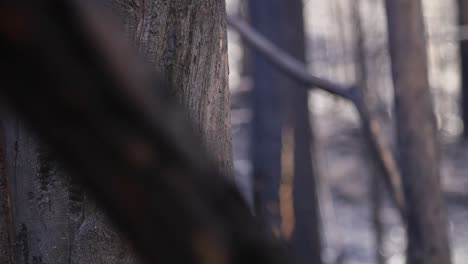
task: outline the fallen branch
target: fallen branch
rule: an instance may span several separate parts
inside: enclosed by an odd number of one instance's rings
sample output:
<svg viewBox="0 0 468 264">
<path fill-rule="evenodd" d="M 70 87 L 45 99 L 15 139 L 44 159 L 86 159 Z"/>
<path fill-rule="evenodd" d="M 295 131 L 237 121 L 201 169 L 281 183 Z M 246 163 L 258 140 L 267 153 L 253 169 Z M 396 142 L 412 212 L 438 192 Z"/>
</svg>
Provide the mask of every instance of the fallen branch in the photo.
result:
<svg viewBox="0 0 468 264">
<path fill-rule="evenodd" d="M 308 89 L 314 88 L 318 88 L 337 96 L 352 101 L 358 112 L 371 149 L 376 156 L 380 167 L 383 172 L 384 179 L 389 189 L 396 206 L 400 212 L 402 219 L 405 219 L 405 209 L 402 189 L 400 172 L 391 149 L 386 143 L 380 125 L 369 109 L 358 86 L 346 86 L 334 83 L 325 79 L 319 78 L 312 75 L 306 70 L 307 68 L 304 64 L 295 59 L 266 39 L 239 18 L 228 16 L 227 19 L 228 24 L 240 34 L 244 41 L 261 54 L 274 65 L 280 69 L 289 76 L 299 82 L 308 87 Z"/>
</svg>

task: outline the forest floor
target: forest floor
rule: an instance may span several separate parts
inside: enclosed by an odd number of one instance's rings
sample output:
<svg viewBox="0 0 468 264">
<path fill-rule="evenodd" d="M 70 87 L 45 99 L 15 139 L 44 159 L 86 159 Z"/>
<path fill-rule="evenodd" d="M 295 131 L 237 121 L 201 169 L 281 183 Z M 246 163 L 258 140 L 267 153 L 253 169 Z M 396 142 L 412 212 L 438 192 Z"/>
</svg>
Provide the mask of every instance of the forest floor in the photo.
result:
<svg viewBox="0 0 468 264">
<path fill-rule="evenodd" d="M 381 177 L 373 170 L 367 154 L 367 146 L 363 138 L 357 119 L 350 118 L 337 111 L 331 110 L 314 113 L 312 120 L 315 136 L 315 155 L 320 184 L 320 204 L 322 213 L 324 246 L 324 258 L 327 263 L 334 263 L 339 254 L 343 255 L 342 264 L 375 263 L 375 248 L 372 215 L 369 190 L 371 177 Z M 447 205 L 451 243 L 454 264 L 464 264 L 468 258 L 468 201 L 468 144 L 459 143 L 458 138 L 454 136 L 441 135 L 442 160 L 441 164 L 442 178 Z M 241 92 L 232 94 L 232 129 L 236 177 L 243 190 L 251 190 L 250 178 L 251 166 L 249 159 L 249 138 L 250 112 L 248 106 L 248 93 Z M 383 254 L 388 264 L 403 264 L 406 244 L 404 230 L 398 215 L 388 198 L 387 194 L 383 191 L 384 201 L 381 211 L 381 218 L 383 225 Z M 328 109 L 337 109 L 334 105 Z"/>
</svg>

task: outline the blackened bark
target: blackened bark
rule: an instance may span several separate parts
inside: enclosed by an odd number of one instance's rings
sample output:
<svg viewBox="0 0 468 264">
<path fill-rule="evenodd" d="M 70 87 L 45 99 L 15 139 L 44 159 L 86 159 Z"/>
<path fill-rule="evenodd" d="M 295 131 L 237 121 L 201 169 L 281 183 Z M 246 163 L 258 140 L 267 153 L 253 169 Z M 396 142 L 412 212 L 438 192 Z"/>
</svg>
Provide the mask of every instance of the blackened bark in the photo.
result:
<svg viewBox="0 0 468 264">
<path fill-rule="evenodd" d="M 71 256 L 71 246 L 74 242 L 75 234 L 83 219 L 82 200 L 72 189 L 76 187 L 64 174 L 49 149 L 37 141 L 36 137 L 26 129 L 22 123 L 13 118 L 4 116 L 6 174 L 8 178 L 8 186 L 10 191 L 11 205 L 12 234 L 14 263 L 69 263 Z"/>
<path fill-rule="evenodd" d="M 395 104 L 398 140 L 405 198 L 407 208 L 408 248 L 407 260 L 409 264 L 446 264 L 451 263 L 447 227 L 446 211 L 441 190 L 439 167 L 439 149 L 436 123 L 428 79 L 426 45 L 421 1 L 395 0 L 387 0 L 386 4 L 389 38 L 389 46 L 392 65 L 392 72 L 395 95 Z"/>
<path fill-rule="evenodd" d="M 297 82 L 287 77 L 286 82 L 286 93 L 289 94 L 289 111 L 287 119 L 289 119 L 294 132 L 294 166 L 293 189 L 294 228 L 290 242 L 290 247 L 291 255 L 294 259 L 295 263 L 301 264 L 312 263 L 322 263 L 322 249 L 320 229 L 320 218 L 318 198 L 318 188 L 316 171 L 313 165 L 315 160 L 313 148 L 314 144 L 314 138 L 310 124 L 308 92 L 306 88 Z M 284 34 L 285 51 L 301 62 L 305 64 L 306 58 L 305 40 L 303 12 L 303 0 L 291 0 L 287 1 L 283 0 L 281 4 L 280 10 L 283 10 L 282 23 L 282 28 L 278 31 Z M 287 120 L 285 125 L 289 125 Z"/>
<path fill-rule="evenodd" d="M 252 104 L 253 109 L 251 154 L 253 166 L 254 188 L 254 200 L 256 213 L 268 222 L 278 236 L 280 236 L 281 224 L 279 193 L 281 174 L 281 156 L 282 110 L 284 101 L 282 89 L 285 89 L 285 76 L 273 66 L 258 52 L 254 51 L 251 55 L 253 83 Z M 275 44 L 283 46 L 284 40 L 279 30 L 283 21 L 279 19 L 282 15 L 281 4 L 282 0 L 249 0 L 249 15 L 252 27 Z"/>
<path fill-rule="evenodd" d="M 5 156 L 5 143 L 4 128 L 2 123 L 1 129 L 0 140 L 0 264 L 14 264 L 12 233 L 13 234 L 10 200 L 10 192 L 9 188 L 8 179 L 6 176 L 6 172 L 5 165 L 6 167 Z"/>
<path fill-rule="evenodd" d="M 279 233 L 284 224 L 279 209 L 279 192 L 281 173 L 286 168 L 281 168 L 281 155 L 293 155 L 293 164 L 292 168 L 293 178 L 292 187 L 293 191 L 292 204 L 294 215 L 292 235 L 290 239 L 290 256 L 298 263 L 321 263 L 321 245 L 320 241 L 318 203 L 315 177 L 312 162 L 312 137 L 308 107 L 308 95 L 307 90 L 271 64 L 260 54 L 252 51 L 253 57 L 252 71 L 254 78 L 253 107 L 254 111 L 252 148 L 253 152 L 254 178 L 256 176 L 256 207 L 259 214 L 268 219 L 274 230 Z M 273 43 L 300 61 L 305 62 L 305 48 L 302 1 L 287 1 L 283 0 L 267 1 L 250 0 L 250 18 L 252 27 Z M 292 138 L 293 152 L 281 151 L 282 131 L 289 131 L 293 133 Z"/>
</svg>

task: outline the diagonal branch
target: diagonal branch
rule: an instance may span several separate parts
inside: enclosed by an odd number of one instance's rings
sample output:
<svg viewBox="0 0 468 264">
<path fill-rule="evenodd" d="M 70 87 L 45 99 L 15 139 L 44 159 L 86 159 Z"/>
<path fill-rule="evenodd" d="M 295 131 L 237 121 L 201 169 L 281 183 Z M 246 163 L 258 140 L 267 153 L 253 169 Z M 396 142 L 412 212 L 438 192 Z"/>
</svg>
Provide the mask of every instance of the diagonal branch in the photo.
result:
<svg viewBox="0 0 468 264">
<path fill-rule="evenodd" d="M 297 81 L 311 88 L 317 88 L 348 100 L 353 103 L 357 110 L 361 119 L 362 125 L 372 151 L 376 156 L 383 175 L 392 197 L 403 219 L 405 214 L 405 208 L 401 183 L 401 177 L 399 169 L 394 156 L 386 142 L 382 133 L 381 127 L 366 103 L 359 87 L 353 85 L 349 86 L 341 85 L 322 78 L 315 77 L 308 72 L 306 66 L 266 39 L 240 19 L 227 15 L 227 23 L 238 32 L 244 40 L 248 44 L 286 74 Z"/>
</svg>

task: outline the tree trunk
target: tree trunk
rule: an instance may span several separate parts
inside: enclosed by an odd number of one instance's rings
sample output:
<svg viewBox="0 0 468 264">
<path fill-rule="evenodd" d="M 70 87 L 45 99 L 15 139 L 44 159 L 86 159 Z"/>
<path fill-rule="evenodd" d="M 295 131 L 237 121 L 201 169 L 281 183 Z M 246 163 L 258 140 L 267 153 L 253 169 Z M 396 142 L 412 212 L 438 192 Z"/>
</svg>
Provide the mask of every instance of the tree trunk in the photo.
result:
<svg viewBox="0 0 468 264">
<path fill-rule="evenodd" d="M 460 70 L 461 80 L 460 78 L 461 89 L 460 93 L 461 97 L 461 112 L 463 123 L 463 138 L 468 140 L 468 39 L 462 39 L 459 44 L 460 62 Z M 464 0 L 458 0 L 458 23 L 460 28 L 467 27 L 468 25 L 468 1 Z"/>
<path fill-rule="evenodd" d="M 14 264 L 12 237 L 12 231 L 10 200 L 10 194 L 8 180 L 6 176 L 5 161 L 5 146 L 4 142 L 5 138 L 4 134 L 3 125 L 0 129 L 1 134 L 0 137 L 0 264 Z"/>
<path fill-rule="evenodd" d="M 106 0 L 110 3 L 122 21 L 126 34 L 150 63 L 165 74 L 173 88 L 173 92 L 187 111 L 191 120 L 196 124 L 196 131 L 205 143 L 208 150 L 219 163 L 220 170 L 227 175 L 232 175 L 233 164 L 232 159 L 230 112 L 228 77 L 227 39 L 225 18 L 226 14 L 224 0 L 201 0 L 197 1 L 177 0 L 158 0 L 154 1 L 134 0 Z"/>
<path fill-rule="evenodd" d="M 377 91 L 375 89 L 371 90 L 369 86 L 369 77 L 367 63 L 367 53 L 365 42 L 366 38 L 364 27 L 363 19 L 361 15 L 361 6 L 362 0 L 357 0 L 353 6 L 352 14 L 353 24 L 355 31 L 355 45 L 354 50 L 355 56 L 356 78 L 358 86 L 361 88 L 364 98 L 371 109 L 376 109 L 378 104 L 376 95 Z M 380 214 L 381 213 L 383 198 L 381 177 L 378 170 L 378 162 L 374 156 L 369 153 L 368 157 L 370 165 L 369 194 L 371 214 L 371 218 L 374 234 L 374 242 L 375 264 L 385 264 L 385 258 L 383 254 L 383 227 Z"/>
<path fill-rule="evenodd" d="M 281 227 L 281 220 L 279 194 L 281 175 L 281 141 L 282 125 L 281 121 L 283 104 L 282 93 L 285 83 L 283 74 L 273 66 L 257 52 L 253 51 L 251 55 L 251 70 L 253 78 L 252 107 L 253 111 L 252 130 L 252 141 L 251 141 L 254 184 L 254 201 L 256 214 L 265 219 L 279 238 Z M 278 19 L 283 11 L 279 8 L 282 0 L 249 0 L 249 16 L 252 27 L 272 42 L 278 45 L 284 45 L 279 29 L 282 23 Z"/>
<path fill-rule="evenodd" d="M 322 249 L 320 227 L 320 218 L 318 196 L 318 188 L 316 171 L 313 165 L 315 160 L 314 156 L 313 147 L 314 138 L 311 127 L 311 121 L 309 113 L 308 96 L 307 88 L 288 78 L 286 80 L 286 93 L 290 96 L 288 118 L 291 122 L 292 128 L 294 132 L 294 160 L 293 193 L 294 227 L 290 243 L 291 254 L 297 264 L 315 263 L 319 264 L 322 263 Z M 305 64 L 306 60 L 306 55 L 303 12 L 303 0 L 283 0 L 280 9 L 285 14 L 282 18 L 282 28 L 278 31 L 284 34 L 285 51 Z"/>
<path fill-rule="evenodd" d="M 219 170 L 224 174 L 231 175 L 232 165 L 227 56 L 227 45 L 225 20 L 225 4 L 223 0 L 209 0 L 192 3 L 188 1 L 115 1 L 110 2 L 122 20 L 128 37 L 157 69 L 162 70 L 170 81 L 174 94 L 186 108 L 200 138 L 206 143 L 206 147 L 218 164 Z M 81 185 L 64 174 L 48 148 L 39 143 L 33 135 L 15 118 L 9 118 L 5 123 L 5 151 L 8 180 L 11 197 L 13 228 L 13 239 L 14 260 L 16 264 L 39 263 L 126 263 L 131 262 L 125 243 L 121 243 L 120 235 L 116 233 L 102 213 L 94 208 L 93 202 L 85 202 Z M 0 244 L 0 253 L 4 252 L 4 237 L 6 233 L 3 228 L 5 199 L 2 199 L 0 213 Z M 3 253 L 0 257 L 1 264 L 8 263 L 3 261 Z M 4 182 L 0 174 L 0 184 Z"/>
<path fill-rule="evenodd" d="M 437 129 L 428 79 L 426 45 L 421 1 L 395 0 L 387 0 L 386 5 L 392 73 L 395 93 L 395 105 L 399 148 L 405 198 L 407 207 L 408 247 L 408 254 L 407 259 L 409 264 L 450 264 L 449 240 L 448 242 L 446 211 L 441 190 L 439 167 L 439 151 Z"/>
<path fill-rule="evenodd" d="M 260 54 L 253 52 L 253 80 L 254 84 L 253 101 L 254 116 L 253 125 L 253 138 L 252 143 L 253 153 L 254 177 L 256 177 L 256 202 L 257 212 L 268 220 L 278 234 L 283 230 L 284 239 L 289 240 L 290 255 L 298 263 L 321 263 L 321 245 L 320 241 L 318 203 L 315 178 L 312 162 L 312 137 L 308 107 L 308 93 L 305 89 L 285 75 L 263 58 Z M 305 62 L 305 48 L 302 1 L 298 0 L 291 1 L 279 0 L 250 0 L 250 19 L 253 27 L 266 38 L 299 60 Z M 292 201 L 287 199 L 280 201 L 291 203 L 285 206 L 293 207 L 293 216 L 287 219 L 281 216 L 279 207 L 280 203 L 279 191 L 282 177 L 293 177 L 292 186 Z M 290 170 L 284 161 L 284 160 L 293 162 Z M 285 142 L 285 146 L 281 150 L 281 142 Z M 285 184 L 292 185 L 287 178 Z M 291 148 L 287 148 L 286 144 L 292 144 Z M 285 140 L 290 136 L 293 140 Z M 292 234 L 290 229 L 292 225 Z"/>
<path fill-rule="evenodd" d="M 37 141 L 36 137 L 26 129 L 22 123 L 13 117 L 4 116 L 5 162 L 11 206 L 12 232 L 11 245 L 14 263 L 70 263 L 75 237 L 84 217 L 83 193 L 81 186 L 64 175 L 63 171 L 55 161 L 53 155 L 47 147 Z"/>
</svg>

